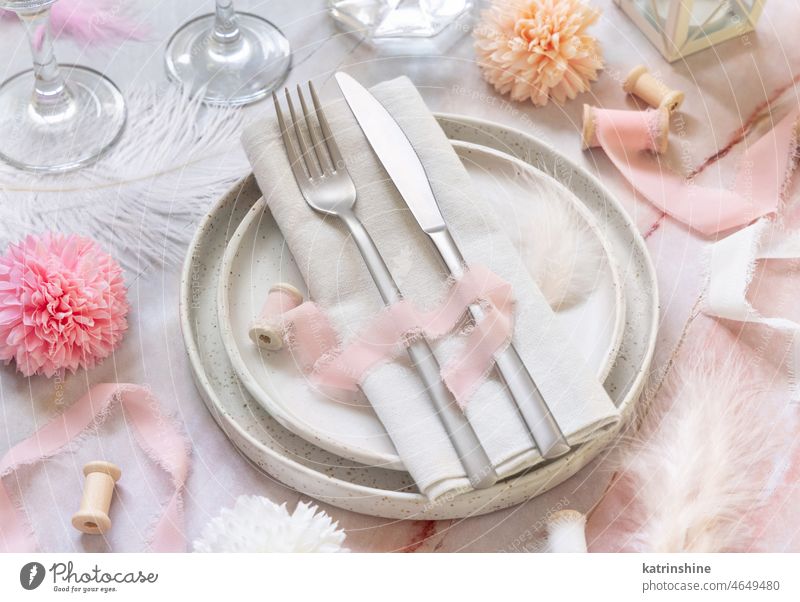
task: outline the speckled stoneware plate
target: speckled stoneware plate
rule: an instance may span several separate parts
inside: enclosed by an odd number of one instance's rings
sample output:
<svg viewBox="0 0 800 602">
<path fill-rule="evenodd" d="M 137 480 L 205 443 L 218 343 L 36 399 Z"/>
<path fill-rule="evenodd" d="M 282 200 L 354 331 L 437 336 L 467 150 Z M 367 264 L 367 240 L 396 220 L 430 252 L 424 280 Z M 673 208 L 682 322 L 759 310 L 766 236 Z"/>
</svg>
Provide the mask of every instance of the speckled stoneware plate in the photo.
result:
<svg viewBox="0 0 800 602">
<path fill-rule="evenodd" d="M 239 224 L 261 196 L 252 176 L 245 179 L 220 200 L 200 226 L 191 245 L 183 268 L 180 310 L 184 340 L 198 389 L 210 412 L 235 445 L 262 470 L 288 486 L 324 502 L 353 511 L 389 518 L 414 519 L 447 519 L 483 514 L 514 505 L 548 490 L 576 473 L 606 447 L 629 417 L 644 385 L 655 345 L 658 320 L 658 300 L 655 274 L 643 240 L 624 211 L 607 190 L 592 176 L 543 143 L 526 134 L 490 122 L 452 115 L 436 116 L 449 137 L 490 147 L 514 155 L 559 180 L 586 205 L 603 231 L 615 257 L 624 286 L 625 306 L 625 328 L 618 356 L 603 385 L 623 413 L 619 426 L 576 448 L 567 455 L 486 489 L 432 502 L 418 492 L 406 472 L 361 465 L 321 449 L 284 428 L 252 398 L 237 377 L 226 354 L 218 327 L 217 302 L 220 269 L 224 251 Z"/>
<path fill-rule="evenodd" d="M 223 256 L 218 300 L 220 333 L 234 371 L 253 398 L 287 429 L 324 449 L 350 460 L 373 466 L 402 470 L 403 464 L 383 426 L 362 395 L 343 392 L 335 400 L 308 384 L 305 376 L 298 370 L 291 353 L 267 351 L 251 342 L 248 331 L 254 317 L 259 314 L 270 287 L 277 282 L 290 282 L 305 292 L 305 286 L 278 227 L 261 198 L 238 226 Z M 467 169 L 479 195 L 495 202 L 503 223 L 514 241 L 532 235 L 529 230 L 532 209 L 544 229 L 555 223 L 571 225 L 576 241 L 576 250 L 586 253 L 569 266 L 581 278 L 589 277 L 579 298 L 555 314 L 577 349 L 585 354 L 587 363 L 603 382 L 612 367 L 622 339 L 625 321 L 623 283 L 609 244 L 589 209 L 573 194 L 527 163 L 499 151 L 455 140 L 453 145 Z M 401 287 L 407 268 L 399 257 L 390 266 Z M 555 219 L 554 212 L 571 213 L 575 219 Z M 547 204 L 547 208 L 531 206 L 535 203 Z M 571 234 L 564 231 L 562 239 Z"/>
</svg>

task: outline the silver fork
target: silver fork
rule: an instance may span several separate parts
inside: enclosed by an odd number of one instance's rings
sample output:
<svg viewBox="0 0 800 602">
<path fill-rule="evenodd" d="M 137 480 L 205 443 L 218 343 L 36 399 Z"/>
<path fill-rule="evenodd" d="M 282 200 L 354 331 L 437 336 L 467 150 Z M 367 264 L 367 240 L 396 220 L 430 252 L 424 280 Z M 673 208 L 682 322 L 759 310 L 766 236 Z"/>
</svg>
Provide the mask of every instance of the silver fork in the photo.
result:
<svg viewBox="0 0 800 602">
<path fill-rule="evenodd" d="M 295 138 L 287 126 L 277 95 L 272 93 L 283 141 L 297 184 L 308 205 L 318 212 L 340 218 L 349 230 L 376 285 L 385 304 L 389 305 L 402 299 L 401 293 L 371 237 L 353 210 L 357 195 L 354 184 L 347 170 L 312 83 L 307 82 L 314 107 L 311 112 L 299 84 L 297 91 L 310 142 L 306 142 L 306 135 L 296 113 L 288 88 L 284 90 Z M 486 488 L 497 482 L 497 475 L 486 452 L 480 443 L 472 427 L 457 405 L 451 393 L 443 383 L 440 373 L 440 367 L 427 341 L 419 339 L 406 347 L 410 358 L 425 385 L 426 390 L 474 488 Z M 317 131 L 314 115 L 322 134 L 322 140 Z"/>
</svg>

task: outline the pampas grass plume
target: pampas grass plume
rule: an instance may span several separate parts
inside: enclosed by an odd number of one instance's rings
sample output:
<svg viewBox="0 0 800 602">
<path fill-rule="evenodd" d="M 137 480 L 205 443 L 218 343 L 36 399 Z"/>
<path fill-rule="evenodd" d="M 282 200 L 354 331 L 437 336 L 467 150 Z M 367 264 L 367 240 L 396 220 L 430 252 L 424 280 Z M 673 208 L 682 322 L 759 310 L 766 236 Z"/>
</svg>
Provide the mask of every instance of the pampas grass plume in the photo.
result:
<svg viewBox="0 0 800 602">
<path fill-rule="evenodd" d="M 578 217 L 575 212 L 561 205 L 541 201 L 534 204 L 523 228 L 515 233 L 513 240 L 532 276 L 550 305 L 555 311 L 568 309 L 585 299 L 596 286 L 603 250 L 593 236 L 587 235 L 588 225 Z"/>
<path fill-rule="evenodd" d="M 776 451 L 773 429 L 779 428 L 760 411 L 757 389 L 749 376 L 746 364 L 741 357 L 722 357 L 710 352 L 695 352 L 695 356 L 674 371 L 668 392 L 673 402 L 671 407 L 645 430 L 645 435 L 630 446 L 620 462 L 621 482 L 631 499 L 626 519 L 635 525 L 632 547 L 634 551 L 653 552 L 720 552 L 741 550 L 749 542 L 750 530 L 746 517 L 759 509 L 764 479 Z"/>
</svg>

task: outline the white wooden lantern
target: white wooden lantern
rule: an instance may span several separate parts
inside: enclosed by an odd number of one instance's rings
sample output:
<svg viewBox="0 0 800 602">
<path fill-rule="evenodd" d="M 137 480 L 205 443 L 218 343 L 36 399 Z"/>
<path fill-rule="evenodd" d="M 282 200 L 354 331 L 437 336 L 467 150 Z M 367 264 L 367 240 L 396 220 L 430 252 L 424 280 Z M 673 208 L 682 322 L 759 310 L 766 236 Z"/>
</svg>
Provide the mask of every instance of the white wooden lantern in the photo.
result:
<svg viewBox="0 0 800 602">
<path fill-rule="evenodd" d="M 672 62 L 726 40 L 752 32 L 763 9 L 764 0 L 614 0 L 620 7 L 635 23 L 668 61 Z M 745 36 L 744 43 L 750 43 Z"/>
</svg>

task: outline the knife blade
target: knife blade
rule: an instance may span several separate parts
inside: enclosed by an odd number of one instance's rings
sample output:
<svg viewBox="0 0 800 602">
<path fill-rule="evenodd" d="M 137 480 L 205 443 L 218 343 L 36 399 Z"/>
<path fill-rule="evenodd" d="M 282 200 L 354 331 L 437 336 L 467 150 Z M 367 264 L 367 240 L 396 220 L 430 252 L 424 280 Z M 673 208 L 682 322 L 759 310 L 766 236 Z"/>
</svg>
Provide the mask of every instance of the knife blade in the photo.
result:
<svg viewBox="0 0 800 602">
<path fill-rule="evenodd" d="M 416 151 L 403 130 L 380 101 L 352 77 L 339 71 L 335 77 L 347 103 L 376 155 L 408 206 L 422 230 L 429 235 L 451 275 L 457 277 L 464 273 L 464 258 L 450 233 L 432 189 L 425 169 Z M 512 342 L 496 356 L 496 367 L 514 400 L 542 457 L 550 460 L 568 452 L 570 448 L 553 415 Z M 474 305 L 469 308 L 473 319 L 477 321 L 484 317 L 480 306 Z"/>
</svg>

